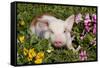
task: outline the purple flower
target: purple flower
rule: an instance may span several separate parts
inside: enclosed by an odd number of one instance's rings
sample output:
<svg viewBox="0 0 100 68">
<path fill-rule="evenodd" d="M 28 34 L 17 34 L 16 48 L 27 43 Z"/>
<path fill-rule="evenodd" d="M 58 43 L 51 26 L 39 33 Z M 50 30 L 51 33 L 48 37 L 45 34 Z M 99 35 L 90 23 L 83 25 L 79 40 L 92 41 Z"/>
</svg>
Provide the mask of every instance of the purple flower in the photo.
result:
<svg viewBox="0 0 100 68">
<path fill-rule="evenodd" d="M 89 14 L 86 14 L 84 22 L 85 28 L 85 29 L 88 33 L 90 30 L 90 22 L 91 22 Z"/>
<path fill-rule="evenodd" d="M 90 19 L 89 13 L 87 13 L 85 17 L 85 19 Z"/>
<path fill-rule="evenodd" d="M 75 21 L 77 24 L 83 20 L 82 15 L 80 12 L 79 14 L 77 14 Z"/>
<path fill-rule="evenodd" d="M 96 15 L 94 13 L 92 16 L 92 20 L 94 23 L 93 30 L 93 34 L 96 34 Z"/>
<path fill-rule="evenodd" d="M 93 30 L 93 34 L 96 34 L 96 24 L 94 24 Z"/>
<path fill-rule="evenodd" d="M 85 27 L 86 32 L 89 32 L 90 30 L 90 28 L 87 24 Z"/>
<path fill-rule="evenodd" d="M 79 55 L 79 59 L 82 61 L 87 60 L 87 54 L 85 50 L 81 50 L 80 54 Z"/>
<path fill-rule="evenodd" d="M 94 13 L 92 16 L 92 20 L 95 24 L 96 22 L 96 15 Z"/>
</svg>

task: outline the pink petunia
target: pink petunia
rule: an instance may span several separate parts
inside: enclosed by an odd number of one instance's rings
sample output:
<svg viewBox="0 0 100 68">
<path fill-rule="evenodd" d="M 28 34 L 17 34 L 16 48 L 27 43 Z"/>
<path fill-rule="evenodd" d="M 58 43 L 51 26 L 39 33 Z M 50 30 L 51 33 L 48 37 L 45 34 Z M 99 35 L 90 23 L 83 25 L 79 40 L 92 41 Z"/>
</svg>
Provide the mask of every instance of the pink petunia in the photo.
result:
<svg viewBox="0 0 100 68">
<path fill-rule="evenodd" d="M 80 36 L 80 39 L 83 40 L 84 38 L 84 36 Z"/>
<path fill-rule="evenodd" d="M 95 24 L 96 22 L 96 18 L 97 20 L 96 15 L 97 14 L 93 14 L 92 16 L 92 20 Z"/>
<path fill-rule="evenodd" d="M 83 61 L 87 60 L 87 54 L 85 50 L 81 50 L 80 55 L 79 53 L 79 58 L 82 62 Z"/>
<path fill-rule="evenodd" d="M 85 19 L 90 19 L 90 16 L 88 12 L 85 16 Z"/>
<path fill-rule="evenodd" d="M 75 21 L 77 24 L 83 20 L 82 15 L 80 12 L 79 15 L 78 13 L 75 19 Z"/>
<path fill-rule="evenodd" d="M 90 28 L 87 24 L 85 27 L 86 32 L 89 32 L 90 30 Z"/>
<path fill-rule="evenodd" d="M 94 24 L 93 30 L 93 34 L 96 34 L 96 24 Z"/>
<path fill-rule="evenodd" d="M 93 30 L 93 34 L 96 34 L 96 15 L 94 13 L 92 16 L 92 20 L 94 23 Z"/>
<path fill-rule="evenodd" d="M 81 40 L 85 39 L 84 38 L 84 34 L 81 34 L 80 37 Z"/>
<path fill-rule="evenodd" d="M 85 29 L 88 33 L 90 30 L 90 22 L 91 22 L 89 14 L 86 14 L 84 22 L 85 28 Z"/>
</svg>

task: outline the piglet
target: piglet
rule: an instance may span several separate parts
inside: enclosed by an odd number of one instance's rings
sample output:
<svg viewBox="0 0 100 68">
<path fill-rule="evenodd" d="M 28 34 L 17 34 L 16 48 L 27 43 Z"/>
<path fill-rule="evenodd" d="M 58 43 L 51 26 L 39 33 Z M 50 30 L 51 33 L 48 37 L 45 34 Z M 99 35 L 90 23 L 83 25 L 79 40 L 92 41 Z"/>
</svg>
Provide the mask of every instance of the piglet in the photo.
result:
<svg viewBox="0 0 100 68">
<path fill-rule="evenodd" d="M 74 20 L 75 16 L 73 15 L 69 16 L 65 21 L 60 19 L 58 19 L 55 17 L 51 15 L 47 15 L 45 14 L 43 15 L 42 15 L 38 17 L 34 18 L 30 26 L 30 30 L 32 31 L 32 34 L 35 34 L 40 37 L 46 39 L 50 39 L 50 42 L 56 47 L 68 46 L 67 47 L 67 48 L 74 51 L 74 52 L 79 51 L 80 47 L 81 48 L 79 45 L 77 49 L 75 49 L 72 45 L 72 40 L 70 32 L 71 32 L 74 22 Z"/>
</svg>

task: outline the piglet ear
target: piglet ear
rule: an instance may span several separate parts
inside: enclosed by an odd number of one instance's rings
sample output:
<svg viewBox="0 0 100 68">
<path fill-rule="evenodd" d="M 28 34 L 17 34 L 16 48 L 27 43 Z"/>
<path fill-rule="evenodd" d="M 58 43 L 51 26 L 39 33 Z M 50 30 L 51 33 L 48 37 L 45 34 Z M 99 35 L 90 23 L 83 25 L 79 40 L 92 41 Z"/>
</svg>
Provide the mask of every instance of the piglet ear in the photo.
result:
<svg viewBox="0 0 100 68">
<path fill-rule="evenodd" d="M 39 18 L 37 20 L 42 23 L 47 24 L 48 22 L 48 20 L 43 18 L 43 17 Z"/>
<path fill-rule="evenodd" d="M 68 31 L 71 31 L 73 26 L 74 22 L 75 15 L 72 15 L 68 17 L 65 21 L 65 26 Z"/>
<path fill-rule="evenodd" d="M 46 31 L 44 30 L 48 30 L 49 23 L 48 20 L 40 18 L 36 19 L 38 20 L 38 25 L 40 29 Z"/>
</svg>

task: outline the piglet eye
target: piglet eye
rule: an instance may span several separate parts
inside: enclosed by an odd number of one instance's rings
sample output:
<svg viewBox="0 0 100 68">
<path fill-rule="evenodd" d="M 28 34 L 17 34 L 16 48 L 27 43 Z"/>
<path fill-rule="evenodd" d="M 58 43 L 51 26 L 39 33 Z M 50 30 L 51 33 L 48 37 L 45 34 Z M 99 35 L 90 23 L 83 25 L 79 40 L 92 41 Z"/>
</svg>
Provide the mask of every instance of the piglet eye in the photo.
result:
<svg viewBox="0 0 100 68">
<path fill-rule="evenodd" d="M 64 30 L 64 34 L 66 31 L 67 30 Z"/>
<path fill-rule="evenodd" d="M 51 33 L 55 33 L 51 30 L 50 31 Z"/>
</svg>

